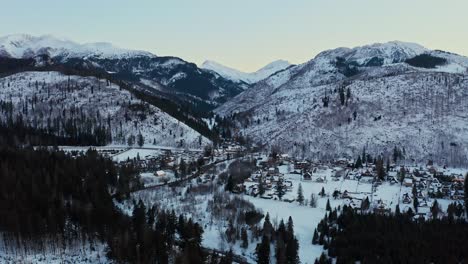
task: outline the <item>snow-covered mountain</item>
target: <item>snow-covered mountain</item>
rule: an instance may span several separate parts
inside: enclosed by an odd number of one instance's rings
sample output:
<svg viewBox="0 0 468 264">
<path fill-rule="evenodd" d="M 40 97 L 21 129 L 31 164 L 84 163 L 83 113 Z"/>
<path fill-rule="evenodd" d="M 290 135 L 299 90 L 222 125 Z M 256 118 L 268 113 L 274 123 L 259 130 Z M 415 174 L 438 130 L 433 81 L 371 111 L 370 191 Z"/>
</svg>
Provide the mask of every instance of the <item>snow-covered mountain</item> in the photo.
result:
<svg viewBox="0 0 468 264">
<path fill-rule="evenodd" d="M 92 57 L 99 58 L 121 58 L 142 56 L 157 57 L 149 52 L 123 49 L 106 42 L 90 43 L 81 44 L 65 39 L 57 38 L 51 35 L 35 36 L 24 34 L 19 34 L 17 35 L 11 35 L 0 37 L 0 54 L 5 57 L 18 58 L 31 58 L 40 55 L 47 55 L 54 58 L 58 57 L 63 59 L 76 58 L 88 58 Z"/>
<path fill-rule="evenodd" d="M 254 72 L 250 73 L 246 73 L 223 65 L 216 62 L 207 60 L 200 66 L 201 68 L 213 71 L 226 78 L 235 82 L 243 82 L 249 84 L 253 84 L 266 78 L 273 74 L 288 68 L 288 67 L 292 66 L 289 62 L 284 60 L 280 60 L 274 61 Z"/>
<path fill-rule="evenodd" d="M 405 150 L 408 159 L 423 161 L 430 159 L 456 164 L 465 163 L 468 156 L 468 75 L 468 58 L 447 52 L 429 50 L 417 44 L 401 42 L 388 42 L 349 49 L 339 48 L 322 52 L 313 59 L 305 63 L 277 73 L 258 83 L 215 110 L 219 115 L 228 116 L 237 112 L 236 119 L 243 135 L 250 137 L 266 147 L 278 146 L 285 151 L 314 158 L 331 158 L 341 155 L 352 157 L 366 149 L 368 153 L 388 155 L 395 147 Z"/>
<path fill-rule="evenodd" d="M 9 109 L 0 113 L 0 121 L 4 122 L 10 118 L 17 119 L 36 129 L 45 129 L 51 133 L 67 137 L 72 123 L 74 127 L 84 125 L 92 131 L 99 127 L 105 127 L 110 133 L 112 143 L 126 145 L 129 136 L 142 134 L 146 145 L 156 144 L 162 146 L 199 148 L 211 142 L 191 128 L 156 107 L 138 99 L 129 92 L 123 89 L 116 84 L 94 77 L 68 76 L 58 72 L 40 72 L 30 71 L 15 74 L 0 78 L 0 105 L 12 105 Z"/>
<path fill-rule="evenodd" d="M 246 84 L 238 84 L 210 71 L 198 68 L 195 64 L 176 57 L 161 57 L 148 52 L 129 50 L 116 47 L 108 43 L 95 43 L 81 44 L 68 40 L 61 39 L 51 36 L 37 36 L 23 35 L 11 35 L 0 38 L 0 58 L 35 59 L 34 67 L 63 64 L 69 67 L 90 70 L 98 69 L 113 74 L 115 79 L 131 82 L 138 87 L 144 87 L 145 91 L 157 95 L 184 105 L 191 105 L 201 111 L 206 111 L 212 109 L 236 95 L 246 88 Z"/>
</svg>

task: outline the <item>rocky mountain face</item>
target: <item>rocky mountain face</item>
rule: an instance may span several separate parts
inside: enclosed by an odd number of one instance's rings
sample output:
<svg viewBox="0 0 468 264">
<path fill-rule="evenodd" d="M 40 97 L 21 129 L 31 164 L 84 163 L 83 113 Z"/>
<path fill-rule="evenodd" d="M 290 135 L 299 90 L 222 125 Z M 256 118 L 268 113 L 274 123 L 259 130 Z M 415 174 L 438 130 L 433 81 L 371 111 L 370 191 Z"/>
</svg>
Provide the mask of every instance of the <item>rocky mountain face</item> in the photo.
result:
<svg viewBox="0 0 468 264">
<path fill-rule="evenodd" d="M 391 42 L 354 48 L 340 48 L 322 52 L 312 60 L 277 73 L 258 83 L 214 111 L 223 116 L 234 115 L 241 134 L 249 137 L 263 146 L 280 148 L 284 151 L 311 158 L 321 159 L 342 156 L 351 158 L 363 152 L 389 157 L 395 148 L 404 153 L 407 160 L 423 162 L 429 160 L 450 164 L 466 164 L 468 153 L 468 79 L 468 58 L 447 52 L 429 50 L 417 44 L 398 42 Z"/>
</svg>

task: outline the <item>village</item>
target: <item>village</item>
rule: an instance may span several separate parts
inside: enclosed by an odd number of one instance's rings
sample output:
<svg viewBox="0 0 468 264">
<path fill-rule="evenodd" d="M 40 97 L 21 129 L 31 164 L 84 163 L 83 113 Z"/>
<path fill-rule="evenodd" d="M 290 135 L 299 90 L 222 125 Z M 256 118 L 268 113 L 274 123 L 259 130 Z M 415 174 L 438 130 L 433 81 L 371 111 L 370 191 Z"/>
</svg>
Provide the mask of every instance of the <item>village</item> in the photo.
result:
<svg viewBox="0 0 468 264">
<path fill-rule="evenodd" d="M 352 160 L 340 159 L 330 162 L 322 162 L 302 160 L 297 160 L 286 154 L 279 154 L 274 157 L 261 154 L 252 155 L 256 161 L 254 172 L 242 182 L 237 183 L 233 192 L 261 198 L 313 206 L 319 198 L 328 198 L 332 204 L 336 206 L 345 204 L 359 210 L 371 210 L 377 213 L 388 213 L 396 210 L 397 205 L 401 211 L 413 210 L 415 217 L 429 217 L 432 204 L 437 199 L 443 212 L 451 202 L 462 203 L 464 195 L 464 171 L 451 168 L 442 168 L 431 165 L 423 166 L 416 166 L 388 164 L 383 178 L 379 178 L 377 166 L 372 163 L 365 163 L 357 169 Z M 300 191 L 303 198 L 298 198 Z"/>
</svg>

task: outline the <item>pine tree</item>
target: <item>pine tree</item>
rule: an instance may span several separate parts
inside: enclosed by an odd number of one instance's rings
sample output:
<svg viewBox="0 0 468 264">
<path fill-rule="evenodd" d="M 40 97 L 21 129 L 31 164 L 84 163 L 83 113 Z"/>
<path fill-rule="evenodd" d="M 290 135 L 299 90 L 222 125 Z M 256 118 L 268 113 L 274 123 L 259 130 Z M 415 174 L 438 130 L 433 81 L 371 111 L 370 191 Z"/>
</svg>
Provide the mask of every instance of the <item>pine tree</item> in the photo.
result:
<svg viewBox="0 0 468 264">
<path fill-rule="evenodd" d="M 276 183 L 275 187 L 276 193 L 279 199 L 282 200 L 282 198 L 286 192 L 285 187 L 283 181 L 282 177 L 281 179 L 280 177 Z"/>
<path fill-rule="evenodd" d="M 248 248 L 248 236 L 247 232 L 245 228 L 242 228 L 241 235 L 242 242 L 241 247 L 245 249 Z"/>
<path fill-rule="evenodd" d="M 142 147 L 144 144 L 144 138 L 142 134 L 140 132 L 137 136 L 137 143 L 139 147 Z"/>
<path fill-rule="evenodd" d="M 314 245 L 318 244 L 318 233 L 316 228 L 315 227 L 312 240 L 312 244 L 314 244 Z"/>
<path fill-rule="evenodd" d="M 301 206 L 302 204 L 303 206 L 304 200 L 304 198 L 302 186 L 303 185 L 299 184 L 297 195 L 297 200 Z"/>
<path fill-rule="evenodd" d="M 361 156 L 358 156 L 358 157 L 354 165 L 355 168 L 362 168 L 362 161 Z"/>
<path fill-rule="evenodd" d="M 127 142 L 128 146 L 133 146 L 135 142 L 135 136 L 133 135 L 129 135 L 129 138 L 128 136 Z"/>
<path fill-rule="evenodd" d="M 370 202 L 368 197 L 366 195 L 366 199 L 363 200 L 361 204 L 361 210 L 363 211 L 367 211 L 370 207 Z"/>
<path fill-rule="evenodd" d="M 345 103 L 345 95 L 344 88 L 340 88 L 339 91 L 339 96 L 341 104 L 342 105 L 346 104 Z"/>
<path fill-rule="evenodd" d="M 274 230 L 273 226 L 270 221 L 270 217 L 268 212 L 266 216 L 265 217 L 265 218 L 262 231 L 263 235 L 269 237 L 267 238 L 271 238 L 272 234 Z"/>
<path fill-rule="evenodd" d="M 327 200 L 326 207 L 326 211 L 331 211 L 331 208 L 330 203 L 328 198 Z"/>
<path fill-rule="evenodd" d="M 275 249 L 275 253 L 276 263 L 285 263 L 287 262 L 286 253 L 286 246 L 283 237 L 279 237 L 277 240 Z"/>
<path fill-rule="evenodd" d="M 232 175 L 229 175 L 228 178 L 227 182 L 225 186 L 225 190 L 231 192 L 233 191 L 234 187 L 234 181 Z"/>
<path fill-rule="evenodd" d="M 419 202 L 417 197 L 415 195 L 413 198 L 413 206 L 414 208 L 416 213 L 418 212 Z"/>
<path fill-rule="evenodd" d="M 467 218 L 468 216 L 468 172 L 465 176 L 464 185 L 465 206 Z"/>
<path fill-rule="evenodd" d="M 298 241 L 296 237 L 292 236 L 287 242 L 286 247 L 286 255 L 287 263 L 290 264 L 295 264 L 299 263 L 299 258 L 298 253 L 299 245 Z"/>
<path fill-rule="evenodd" d="M 317 207 L 317 199 L 316 195 L 312 193 L 310 198 L 309 205 L 310 207 L 315 208 Z"/>
<path fill-rule="evenodd" d="M 435 200 L 431 208 L 431 212 L 433 219 L 437 219 L 440 212 L 440 210 L 439 205 L 437 200 Z"/>
<path fill-rule="evenodd" d="M 261 241 L 257 246 L 256 252 L 257 256 L 257 263 L 260 264 L 270 264 L 270 240 L 267 236 L 263 236 Z"/>
<path fill-rule="evenodd" d="M 321 197 L 325 197 L 325 190 L 323 186 L 319 194 Z"/>
</svg>

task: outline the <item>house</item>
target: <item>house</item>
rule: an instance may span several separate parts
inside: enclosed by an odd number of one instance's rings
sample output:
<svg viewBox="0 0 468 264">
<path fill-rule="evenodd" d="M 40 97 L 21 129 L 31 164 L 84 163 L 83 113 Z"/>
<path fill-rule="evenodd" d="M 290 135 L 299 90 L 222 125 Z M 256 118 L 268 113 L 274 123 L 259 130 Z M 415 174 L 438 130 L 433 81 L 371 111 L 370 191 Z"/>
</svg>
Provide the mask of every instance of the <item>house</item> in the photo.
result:
<svg viewBox="0 0 468 264">
<path fill-rule="evenodd" d="M 351 199 L 353 197 L 350 196 L 348 191 L 346 189 L 341 196 L 342 199 L 347 199 L 347 198 Z"/>
<path fill-rule="evenodd" d="M 317 178 L 316 181 L 316 182 L 321 183 L 326 182 L 326 177 L 321 176 Z"/>
<path fill-rule="evenodd" d="M 406 187 L 412 187 L 413 183 L 413 179 L 409 178 L 405 178 L 403 181 L 403 185 Z"/>
<path fill-rule="evenodd" d="M 305 161 L 301 161 L 303 162 L 296 162 L 294 165 L 294 169 L 296 170 L 300 170 L 305 169 L 309 167 L 309 163 Z"/>
<path fill-rule="evenodd" d="M 159 177 L 163 177 L 166 176 L 166 172 L 162 171 L 163 170 L 158 170 L 157 172 L 156 170 L 155 176 Z"/>
<path fill-rule="evenodd" d="M 302 180 L 304 180 L 308 181 L 312 180 L 312 174 L 310 172 L 306 171 L 307 172 L 304 172 L 302 176 Z"/>
<path fill-rule="evenodd" d="M 390 208 L 387 208 L 386 204 L 381 200 L 378 200 L 377 204 L 374 208 L 374 213 L 379 214 L 386 214 L 390 213 Z"/>
<path fill-rule="evenodd" d="M 410 194 L 406 193 L 403 195 L 403 200 L 402 200 L 404 204 L 409 204 L 413 201 L 412 200 L 409 195 Z"/>
<path fill-rule="evenodd" d="M 270 176 L 275 176 L 279 175 L 279 171 L 278 167 L 270 167 L 269 169 L 268 167 L 267 175 Z"/>
</svg>

